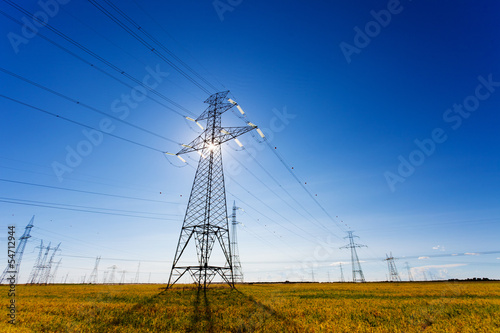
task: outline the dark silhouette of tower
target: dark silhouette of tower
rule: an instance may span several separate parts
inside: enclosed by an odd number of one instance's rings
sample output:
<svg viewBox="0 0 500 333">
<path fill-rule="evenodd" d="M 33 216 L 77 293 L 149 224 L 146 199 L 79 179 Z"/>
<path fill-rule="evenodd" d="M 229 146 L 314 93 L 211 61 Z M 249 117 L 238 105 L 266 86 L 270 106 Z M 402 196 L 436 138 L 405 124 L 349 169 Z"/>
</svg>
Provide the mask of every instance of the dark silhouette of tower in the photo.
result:
<svg viewBox="0 0 500 333">
<path fill-rule="evenodd" d="M 358 237 L 353 235 L 353 231 L 348 231 L 348 236 L 344 237 L 345 238 L 349 238 L 349 244 L 345 245 L 346 246 L 341 247 L 341 249 L 345 248 L 349 248 L 351 251 L 352 273 L 353 282 L 365 282 L 364 274 L 363 273 L 359 260 L 356 250 L 357 247 L 366 247 L 366 245 L 364 245 L 358 244 L 354 242 L 354 237 Z"/>
<path fill-rule="evenodd" d="M 221 148 L 222 144 L 256 128 L 253 124 L 243 127 L 221 127 L 221 115 L 235 105 L 228 103 L 226 97 L 229 91 L 213 94 L 204 102 L 210 105 L 195 121 L 207 120 L 206 127 L 203 133 L 177 153 L 177 155 L 193 152 L 198 152 L 200 157 L 177 247 L 172 266 L 167 289 L 176 283 L 185 273 L 189 273 L 196 284 L 200 287 L 207 288 L 217 274 L 220 278 L 234 288 L 233 262 L 232 263 L 225 188 Z M 195 242 L 198 265 L 187 264 L 181 260 L 188 245 Z M 216 242 L 221 249 L 224 263 L 220 264 L 215 264 L 209 261 Z"/>
<path fill-rule="evenodd" d="M 18 239 L 18 244 L 13 258 L 14 262 L 13 268 L 9 263 L 0 277 L 0 284 L 11 275 L 14 274 L 16 283 L 19 283 L 20 267 L 25 248 L 28 240 L 31 236 L 30 235 L 31 230 L 33 227 L 34 219 L 34 215 L 28 224 L 25 228 L 23 235 Z"/>
</svg>

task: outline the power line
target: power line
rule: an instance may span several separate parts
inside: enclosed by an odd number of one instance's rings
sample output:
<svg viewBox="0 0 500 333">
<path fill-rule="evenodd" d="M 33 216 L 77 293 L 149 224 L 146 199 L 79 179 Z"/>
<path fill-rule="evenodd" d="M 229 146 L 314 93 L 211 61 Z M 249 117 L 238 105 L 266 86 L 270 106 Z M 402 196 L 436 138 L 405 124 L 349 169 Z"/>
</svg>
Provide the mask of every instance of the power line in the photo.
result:
<svg viewBox="0 0 500 333">
<path fill-rule="evenodd" d="M 243 149 L 254 161 L 275 183 L 302 209 L 315 221 L 316 221 L 318 225 L 328 232 L 332 232 L 331 231 L 314 217 L 298 200 L 291 195 L 289 191 L 285 189 L 277 179 L 258 161 L 255 157 L 251 155 L 245 147 L 242 147 Z M 302 216 L 304 216 L 295 209 L 293 209 Z M 339 236 L 334 234 L 336 237 L 340 239 L 340 237 Z"/>
<path fill-rule="evenodd" d="M 177 221 L 178 219 L 161 218 L 157 217 L 151 217 L 135 215 L 117 213 L 107 212 L 103 212 L 86 209 L 82 209 L 66 207 L 59 207 L 54 205 L 62 205 L 60 204 L 25 200 L 12 198 L 0 198 L 0 202 L 12 204 L 22 205 L 56 209 L 60 210 L 75 211 L 89 213 L 108 215 L 121 216 L 139 218 L 143 219 L 160 220 L 164 221 L 165 220 Z"/>
<path fill-rule="evenodd" d="M 188 110 L 159 92 L 145 84 L 141 81 L 111 63 L 66 35 L 48 24 L 41 21 L 32 14 L 21 7 L 7 0 L 2 0 L 19 11 L 28 16 L 64 39 L 85 52 L 103 63 L 115 71 L 131 80 L 132 81 L 163 99 L 187 113 L 194 116 L 194 113 Z M 114 79 L 133 89 L 133 87 L 116 78 L 93 64 L 76 55 L 76 54 L 70 51 L 66 48 L 51 40 L 40 33 L 36 34 L 75 57 Z M 149 98 L 157 102 L 166 108 L 179 115 L 185 117 L 182 113 L 165 105 L 146 95 Z M 17 20 L 11 16 L 0 10 L 0 13 L 23 27 L 23 23 Z M 32 29 L 28 27 L 28 29 Z"/>
<path fill-rule="evenodd" d="M 181 64 L 187 69 L 201 80 L 208 86 L 215 91 L 218 89 L 208 81 L 178 57 L 170 50 L 167 48 L 159 41 L 150 34 L 141 26 L 136 23 L 131 17 L 126 14 L 109 0 L 103 0 L 136 28 L 139 30 L 171 56 Z"/>
<path fill-rule="evenodd" d="M 13 200 L 22 202 L 35 203 L 44 204 L 48 204 L 66 207 L 73 207 L 80 208 L 97 210 L 101 210 L 113 212 L 127 213 L 142 214 L 156 215 L 161 217 L 162 216 L 181 216 L 177 214 L 154 213 L 150 212 L 138 211 L 127 210 L 107 208 L 97 207 L 86 206 L 70 204 L 56 203 L 52 203 L 37 201 L 22 199 L 0 197 L 0 199 L 9 200 Z"/>
<path fill-rule="evenodd" d="M 304 190 L 311 198 L 320 208 L 339 228 L 340 230 L 345 232 L 345 228 L 333 218 L 319 202 L 305 186 L 303 182 L 296 176 L 294 172 L 291 171 L 291 167 L 277 151 L 277 150 L 273 148 L 267 139 L 268 138 L 264 138 L 264 141 L 268 147 L 276 156 L 280 161 L 285 168 L 292 176 L 301 186 Z"/>
<path fill-rule="evenodd" d="M 156 189 L 153 192 L 152 188 L 137 184 L 130 184 L 131 186 L 126 186 L 100 182 L 87 180 L 83 180 L 69 177 L 65 177 L 65 179 L 80 182 L 96 184 L 102 185 L 119 188 L 131 189 L 146 192 L 159 193 Z M 37 174 L 42 175 L 53 177 L 54 175 L 53 173 L 51 174 L 17 168 L 8 167 L 4 166 L 0 166 L 0 168 L 4 168 L 13 170 L 18 171 Z M 8 158 L 1 156 L 0 155 L 0 159 L 22 163 L 31 165 L 39 167 L 48 168 L 47 166 L 31 162 Z M 105 178 L 83 173 L 78 173 L 83 176 L 99 179 L 110 180 L 108 176 Z M 121 185 L 123 181 L 119 181 Z M 149 190 L 144 190 L 147 188 Z"/>
<path fill-rule="evenodd" d="M 184 49 L 187 53 L 204 71 L 215 79 L 221 86 L 224 90 L 227 90 L 225 86 L 211 73 L 209 72 L 197 58 L 190 53 L 188 49 L 187 49 L 168 32 L 160 23 L 141 6 L 138 1 L 134 0 L 131 1 L 153 22 L 167 35 L 183 49 Z"/>
<path fill-rule="evenodd" d="M 302 231 L 310 235 L 314 238 L 315 237 L 285 217 L 273 208 L 270 206 L 257 196 L 252 193 L 232 177 L 228 176 L 229 179 L 241 188 L 255 199 L 286 221 Z M 264 215 L 260 212 L 260 214 L 266 217 L 269 221 L 273 221 L 275 223 L 279 226 L 285 229 L 299 237 L 312 242 L 315 243 L 317 239 L 309 240 L 307 239 L 302 235 L 276 221 L 275 219 L 272 219 Z M 194 168 L 195 167 L 190 165 L 190 166 Z M 190 156 L 187 157 L 191 158 Z"/>
<path fill-rule="evenodd" d="M 158 134 L 139 126 L 133 124 L 111 114 L 104 112 L 86 104 L 55 91 L 47 87 L 40 84 L 34 82 L 26 78 L 9 71 L 1 67 L 0 66 L 0 71 L 1 71 L 11 76 L 21 80 L 39 88 L 49 92 L 55 95 L 65 99 L 78 105 L 86 108 L 92 111 L 110 118 L 114 120 L 122 123 L 142 131 L 165 140 L 179 145 L 181 144 L 171 139 Z"/>
<path fill-rule="evenodd" d="M 115 16 L 98 3 L 92 0 L 89 0 L 89 2 L 123 29 L 147 48 L 161 59 L 163 60 L 182 75 L 207 94 L 211 95 L 209 90 L 208 90 L 200 84 L 188 74 L 155 49 L 154 46 L 149 43 L 142 38 L 127 26 Z"/>
<path fill-rule="evenodd" d="M 341 231 L 345 232 L 345 228 L 333 218 L 312 194 L 304 185 L 304 183 L 292 172 L 292 168 L 276 150 L 271 145 L 265 136 L 261 132 L 260 134 L 268 147 L 275 155 L 279 159 L 282 164 L 292 176 L 301 186 L 306 192 L 320 208 L 337 226 Z M 249 120 L 246 114 L 240 109 L 241 114 L 235 113 L 241 120 L 248 124 L 253 124 Z M 329 232 L 332 232 L 326 226 L 315 218 L 310 212 L 306 210 L 299 204 L 319 225 Z M 259 166 L 261 164 L 250 154 L 249 154 L 256 162 Z M 269 174 L 266 169 L 261 166 L 265 171 L 268 175 Z M 334 234 L 337 238 L 341 238 L 339 236 Z M 238 104 L 233 101 L 232 104 Z M 296 201 L 293 197 L 292 200 Z M 281 188 L 282 186 L 278 183 Z M 271 176 L 272 179 L 275 178 Z"/>
<path fill-rule="evenodd" d="M 135 197 L 120 195 L 106 193 L 91 191 L 80 190 L 53 186 L 34 183 L 19 181 L 7 179 L 0 178 L 0 181 L 5 182 L 25 185 L 41 187 L 60 190 L 89 194 L 105 196 L 112 197 L 127 199 L 137 200 L 151 202 L 155 202 L 165 204 L 178 204 L 180 203 L 158 200 L 150 199 Z"/>
<path fill-rule="evenodd" d="M 72 120 L 68 118 L 51 112 L 34 106 L 23 102 L 13 98 L 0 94 L 0 97 L 10 100 L 19 104 L 24 105 L 33 109 L 49 115 L 66 121 L 86 128 L 91 129 L 106 135 L 122 140 L 126 142 L 134 144 L 157 152 L 166 153 L 159 149 L 131 140 L 118 136 L 108 132 L 105 132 L 97 128 Z"/>
</svg>

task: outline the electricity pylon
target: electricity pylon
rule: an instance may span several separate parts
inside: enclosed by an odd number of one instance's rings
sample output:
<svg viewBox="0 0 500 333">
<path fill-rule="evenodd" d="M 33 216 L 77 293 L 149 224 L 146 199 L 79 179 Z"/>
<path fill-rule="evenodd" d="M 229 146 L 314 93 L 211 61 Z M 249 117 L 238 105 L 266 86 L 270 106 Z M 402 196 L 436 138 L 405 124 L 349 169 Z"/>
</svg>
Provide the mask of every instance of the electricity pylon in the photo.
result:
<svg viewBox="0 0 500 333">
<path fill-rule="evenodd" d="M 112 266 L 107 268 L 111 268 L 111 271 L 108 277 L 108 279 L 107 283 L 110 284 L 114 284 L 115 273 L 117 268 L 117 266 L 115 265 Z"/>
<path fill-rule="evenodd" d="M 101 258 L 102 257 L 98 256 L 96 258 L 95 265 L 91 274 L 89 278 L 88 283 L 92 284 L 96 284 L 98 281 L 98 268 Z"/>
<path fill-rule="evenodd" d="M 140 261 L 138 265 L 138 266 L 134 280 L 134 283 L 137 284 L 139 283 L 139 279 L 140 267 Z"/>
<path fill-rule="evenodd" d="M 123 270 L 124 271 L 118 272 L 122 274 L 120 279 L 120 283 L 118 284 L 123 285 L 125 282 L 125 275 L 127 271 Z"/>
<path fill-rule="evenodd" d="M 48 284 L 50 277 L 51 272 L 53 263 L 54 263 L 54 258 L 56 254 L 57 251 L 59 251 L 59 248 L 61 244 L 60 242 L 55 248 L 51 248 L 53 251 L 52 255 L 51 255 L 49 260 L 47 264 L 45 265 L 43 269 L 43 273 L 39 282 L 39 283 L 44 284 Z"/>
<path fill-rule="evenodd" d="M 43 247 L 43 245 L 41 245 L 41 253 L 44 249 L 45 250 L 44 254 L 39 259 L 38 257 L 34 267 L 31 274 L 30 275 L 29 283 L 32 284 L 40 284 L 43 280 L 43 279 L 47 265 L 47 260 L 49 253 L 52 248 L 50 247 L 51 243 L 46 247 Z"/>
<path fill-rule="evenodd" d="M 174 259 L 167 288 L 171 288 L 187 271 L 198 286 L 206 289 L 217 274 L 220 278 L 234 288 L 234 279 L 229 230 L 221 147 L 222 144 L 256 128 L 254 124 L 249 123 L 250 126 L 240 127 L 221 127 L 221 115 L 235 105 L 227 102 L 226 97 L 229 91 L 224 91 L 212 95 L 204 102 L 210 105 L 195 121 L 207 120 L 206 127 L 202 133 L 188 145 L 184 145 L 177 155 L 193 152 L 198 152 L 200 157 Z M 190 241 L 195 241 L 198 265 L 188 265 L 182 262 L 181 259 Z M 211 264 L 210 259 L 216 240 L 221 248 L 225 264 Z"/>
<path fill-rule="evenodd" d="M 385 262 L 386 260 L 388 264 L 389 276 L 389 281 L 392 282 L 401 282 L 401 279 L 398 272 L 394 261 L 395 259 L 392 254 L 392 252 L 391 251 L 390 258 L 386 253 L 386 257 Z"/>
<path fill-rule="evenodd" d="M 30 273 L 27 283 L 32 284 L 34 284 L 40 271 L 39 269 L 41 264 L 43 250 L 44 248 L 43 244 L 43 240 L 42 239 L 39 247 L 36 247 L 40 249 L 40 250 L 34 265 Z"/>
<path fill-rule="evenodd" d="M 231 245 L 233 268 L 234 281 L 236 282 L 243 283 L 243 273 L 240 260 L 237 241 L 237 226 L 239 223 L 236 218 L 236 214 L 238 207 L 236 207 L 235 202 L 233 202 L 232 221 Z"/>
<path fill-rule="evenodd" d="M 51 274 L 50 276 L 49 283 L 54 284 L 55 282 L 56 275 L 61 263 L 62 259 L 63 258 L 61 258 L 56 265 L 55 269 L 54 270 Z"/>
<path fill-rule="evenodd" d="M 340 278 L 340 282 L 345 282 L 345 280 L 343 270 L 342 263 L 339 264 L 340 268 L 340 274 L 341 272 Z"/>
<path fill-rule="evenodd" d="M 19 238 L 19 242 L 15 251 L 14 258 L 14 267 L 11 266 L 11 264 L 8 264 L 0 277 L 0 284 L 11 275 L 14 274 L 15 278 L 15 283 L 19 283 L 20 267 L 21 262 L 26 245 L 27 242 L 30 237 L 30 232 L 33 227 L 34 219 L 34 215 L 28 224 L 25 228 L 23 235 Z"/>
<path fill-rule="evenodd" d="M 411 272 L 411 269 L 408 262 L 405 262 L 406 267 L 408 275 L 408 279 L 411 283 L 412 282 L 414 281 L 413 276 Z"/>
<path fill-rule="evenodd" d="M 353 233 L 355 231 L 348 231 L 348 236 L 344 237 L 345 238 L 349 238 L 350 243 L 340 248 L 341 249 L 345 248 L 349 248 L 351 251 L 352 273 L 353 282 L 365 282 L 364 274 L 363 273 L 359 260 L 356 250 L 357 247 L 366 247 L 366 245 L 362 245 L 360 244 L 354 243 L 354 237 L 360 238 L 358 237 L 360 236 L 354 236 Z"/>
</svg>

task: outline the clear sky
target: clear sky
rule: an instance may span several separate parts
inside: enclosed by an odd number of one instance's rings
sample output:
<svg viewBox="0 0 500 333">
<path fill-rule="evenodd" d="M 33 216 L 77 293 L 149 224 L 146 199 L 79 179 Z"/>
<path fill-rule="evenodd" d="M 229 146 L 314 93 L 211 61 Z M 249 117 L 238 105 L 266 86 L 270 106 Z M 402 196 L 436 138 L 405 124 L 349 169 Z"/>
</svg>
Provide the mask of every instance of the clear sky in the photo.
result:
<svg viewBox="0 0 500 333">
<path fill-rule="evenodd" d="M 500 4 L 496 1 L 328 1 L 292 2 L 233 0 L 207 1 L 114 1 L 116 6 L 142 28 L 135 28 L 105 1 L 99 3 L 129 28 L 128 33 L 89 1 L 25 1 L 21 5 L 24 13 L 5 2 L 1 2 L 0 147 L 0 239 L 6 244 L 8 225 L 17 225 L 17 238 L 34 214 L 35 223 L 21 267 L 21 281 L 27 279 L 39 250 L 35 246 L 62 243 L 55 261 L 62 259 L 56 281 L 79 282 L 90 275 L 96 256 L 101 256 L 99 279 L 115 264 L 127 282 L 133 279 L 140 261 L 140 282 L 167 282 L 199 155 L 184 156 L 188 164 L 161 152 L 176 152 L 200 133 L 198 126 L 183 117 L 195 118 L 205 110 L 204 100 L 212 93 L 228 89 L 250 119 L 266 133 L 269 146 L 255 133 L 239 137 L 246 150 L 231 141 L 223 147 L 229 215 L 234 200 L 238 208 L 240 255 L 246 281 L 307 280 L 336 281 L 340 278 L 339 262 L 344 265 L 346 279 L 350 279 L 350 252 L 338 248 L 348 243 L 345 232 L 354 229 L 357 242 L 368 246 L 357 250 L 367 281 L 386 280 L 387 264 L 382 260 L 392 252 L 403 279 L 407 279 L 405 261 L 416 279 L 437 278 L 500 277 L 500 157 L 500 113 Z M 236 109 L 223 115 L 223 125 L 243 126 Z M 154 51 L 139 42 L 132 34 L 149 41 L 143 31 L 162 43 Z M 28 12 L 47 22 L 51 27 L 33 21 Z M 2 245 L 0 263 L 6 263 L 6 246 Z M 138 81 L 154 90 L 142 92 Z"/>
</svg>

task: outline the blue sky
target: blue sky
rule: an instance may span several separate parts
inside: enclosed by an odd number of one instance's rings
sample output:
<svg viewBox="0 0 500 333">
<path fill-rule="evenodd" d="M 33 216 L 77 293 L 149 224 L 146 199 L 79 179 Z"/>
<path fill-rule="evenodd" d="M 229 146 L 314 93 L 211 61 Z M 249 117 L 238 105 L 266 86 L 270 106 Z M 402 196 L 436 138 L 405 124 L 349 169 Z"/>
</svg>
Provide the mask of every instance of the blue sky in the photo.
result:
<svg viewBox="0 0 500 333">
<path fill-rule="evenodd" d="M 247 150 L 242 152 L 233 141 L 223 147 L 229 210 L 234 200 L 240 208 L 239 249 L 247 281 L 310 280 L 313 269 L 316 281 L 339 280 L 338 262 L 345 263 L 346 278 L 350 279 L 349 252 L 341 249 L 347 230 L 354 230 L 359 243 L 369 246 L 358 251 L 367 280 L 385 280 L 387 272 L 384 256 L 392 251 L 404 279 L 404 263 L 408 261 L 416 278 L 423 279 L 423 272 L 442 278 L 499 277 L 500 187 L 498 126 L 500 122 L 499 6 L 496 2 L 444 1 L 417 1 L 291 2 L 248 1 L 218 2 L 218 11 L 211 1 L 158 2 L 125 0 L 115 4 L 215 88 L 230 91 L 252 121 L 264 130 L 271 146 L 286 161 L 288 171 L 269 147 L 254 134 L 240 137 Z M 88 2 L 64 1 L 45 8 L 35 1 L 23 1 L 22 8 L 47 18 L 49 24 L 118 68 L 119 73 L 45 27 L 37 27 L 37 35 L 4 16 L 0 22 L 3 69 L 76 100 L 80 105 L 0 71 L 2 95 L 72 120 L 73 124 L 1 97 L 0 204 L 1 227 L 16 224 L 18 235 L 34 214 L 35 226 L 23 260 L 21 281 L 27 277 L 38 252 L 39 239 L 61 245 L 59 279 L 76 282 L 92 272 L 95 257 L 101 255 L 100 276 L 114 264 L 131 280 L 141 261 L 141 281 L 167 282 L 197 162 L 197 156 L 185 157 L 190 167 L 160 151 L 176 152 L 200 133 L 199 127 L 182 116 L 195 117 L 205 110 L 206 93 L 137 41 Z M 146 79 L 158 93 L 175 102 L 176 106 L 151 93 L 126 100 L 137 84 L 123 75 L 121 71 L 140 81 Z M 34 21 L 3 1 L 0 10 L 23 23 Z M 225 125 L 244 125 L 230 111 L 222 117 Z M 98 133 L 73 122 L 108 131 L 122 139 Z M 68 159 L 68 151 L 81 149 L 87 155 Z M 212 93 L 216 91 L 190 73 L 196 82 Z M 69 53 L 45 40 L 43 36 L 64 47 Z M 187 71 L 177 60 L 166 54 L 168 59 Z M 99 69 L 119 78 L 124 84 L 102 73 Z M 57 209 L 41 206 L 55 206 L 78 210 Z M 85 104 L 104 113 L 92 112 Z"/>
</svg>

